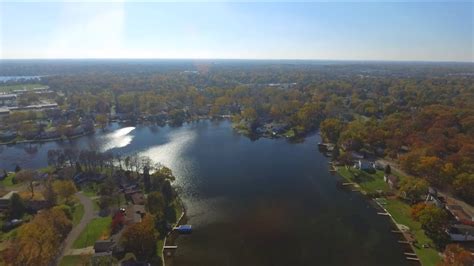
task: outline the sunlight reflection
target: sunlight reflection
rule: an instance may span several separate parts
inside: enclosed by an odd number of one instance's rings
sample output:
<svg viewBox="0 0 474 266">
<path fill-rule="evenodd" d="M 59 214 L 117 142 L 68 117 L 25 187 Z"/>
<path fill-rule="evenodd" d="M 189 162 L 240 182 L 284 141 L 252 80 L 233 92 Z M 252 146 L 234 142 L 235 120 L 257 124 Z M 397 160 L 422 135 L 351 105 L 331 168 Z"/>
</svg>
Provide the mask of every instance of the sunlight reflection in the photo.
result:
<svg viewBox="0 0 474 266">
<path fill-rule="evenodd" d="M 171 134 L 168 142 L 164 144 L 152 147 L 138 154 L 142 156 L 147 156 L 151 158 L 155 163 L 160 163 L 169 167 L 175 171 L 175 174 L 181 174 L 176 172 L 183 168 L 183 162 L 181 156 L 185 147 L 190 144 L 194 141 L 196 137 L 196 133 L 193 131 L 185 130 Z"/>
<path fill-rule="evenodd" d="M 103 139 L 103 143 L 101 148 L 102 152 L 103 152 L 116 148 L 121 148 L 126 146 L 130 144 L 134 137 L 131 133 L 135 128 L 136 127 L 126 127 L 114 131 L 102 137 Z"/>
</svg>

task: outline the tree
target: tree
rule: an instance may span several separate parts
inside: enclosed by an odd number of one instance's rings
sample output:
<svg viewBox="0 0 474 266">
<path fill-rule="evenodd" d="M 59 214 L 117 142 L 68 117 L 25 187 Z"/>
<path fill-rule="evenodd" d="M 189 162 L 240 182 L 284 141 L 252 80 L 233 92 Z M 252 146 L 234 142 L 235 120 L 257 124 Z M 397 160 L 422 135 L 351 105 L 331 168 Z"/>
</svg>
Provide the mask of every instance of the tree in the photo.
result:
<svg viewBox="0 0 474 266">
<path fill-rule="evenodd" d="M 474 265 L 474 256 L 468 251 L 463 248 L 457 244 L 448 244 L 445 249 L 443 261 L 438 265 L 441 266 L 470 266 Z"/>
<path fill-rule="evenodd" d="M 174 191 L 169 180 L 166 180 L 163 184 L 163 185 L 161 190 L 166 203 L 168 204 L 172 202 L 174 199 L 175 198 Z"/>
<path fill-rule="evenodd" d="M 107 124 L 108 120 L 106 115 L 104 114 L 97 114 L 95 118 L 96 123 L 99 124 L 102 129 L 104 129 Z"/>
<path fill-rule="evenodd" d="M 138 258 L 142 260 L 146 260 L 151 258 L 155 255 L 156 251 L 156 245 L 159 235 L 155 228 L 155 221 L 152 215 L 146 215 L 141 222 L 128 226 L 124 231 L 121 238 L 121 241 L 125 249 L 134 253 Z"/>
<path fill-rule="evenodd" d="M 470 202 L 474 202 L 474 175 L 472 172 L 471 174 L 467 173 L 463 173 L 456 176 L 454 181 L 453 182 L 453 186 L 457 194 L 461 197 L 465 199 Z"/>
<path fill-rule="evenodd" d="M 14 193 L 11 198 L 10 200 L 9 207 L 9 218 L 12 219 L 19 219 L 22 217 L 26 210 L 26 207 L 23 201 L 20 196 L 16 193 Z"/>
<path fill-rule="evenodd" d="M 161 217 L 163 216 L 165 206 L 166 206 L 165 200 L 163 196 L 160 192 L 155 191 L 148 194 L 147 201 L 147 208 L 150 213 L 156 216 Z"/>
<path fill-rule="evenodd" d="M 42 193 L 44 198 L 47 202 L 48 203 L 48 207 L 52 207 L 52 206 L 56 205 L 57 201 L 57 194 L 54 190 L 53 185 L 53 181 L 52 179 L 48 179 L 45 183 L 44 185 L 44 189 Z"/>
<path fill-rule="evenodd" d="M 388 163 L 385 167 L 384 172 L 386 176 L 387 174 L 387 176 L 391 174 L 391 167 Z"/>
<path fill-rule="evenodd" d="M 76 187 L 73 181 L 71 180 L 55 180 L 53 184 L 54 191 L 61 197 L 66 200 L 65 201 L 67 205 L 68 203 L 69 205 L 70 199 L 77 191 Z"/>
<path fill-rule="evenodd" d="M 16 175 L 16 179 L 21 182 L 27 182 L 29 186 L 29 189 L 31 193 L 31 198 L 35 197 L 34 196 L 34 180 L 35 172 L 31 170 L 20 170 Z"/>
<path fill-rule="evenodd" d="M 343 128 L 343 124 L 339 119 L 333 118 L 328 118 L 330 119 L 326 119 L 321 123 L 320 127 L 322 138 L 332 143 L 336 143 L 339 139 L 339 135 L 341 134 Z"/>
<path fill-rule="evenodd" d="M 145 192 L 148 193 L 150 192 L 151 181 L 150 180 L 149 167 L 145 167 L 143 171 L 143 179 Z"/>
<path fill-rule="evenodd" d="M 428 183 L 424 180 L 420 178 L 415 178 L 407 176 L 401 180 L 399 189 L 401 196 L 413 203 L 420 201 L 421 197 L 421 196 L 425 195 L 428 189 Z"/>
<path fill-rule="evenodd" d="M 50 265 L 56 257 L 60 249 L 59 249 L 62 242 L 72 227 L 72 223 L 61 210 L 50 209 L 48 210 L 44 210 L 36 215 L 32 221 L 23 225 L 19 228 L 17 237 L 11 246 L 15 248 L 16 253 L 12 265 Z"/>
<path fill-rule="evenodd" d="M 175 176 L 173 174 L 171 169 L 167 167 L 161 166 L 156 168 L 158 169 L 149 177 L 151 177 L 150 184 L 150 191 L 161 191 L 162 185 L 163 187 L 164 182 L 168 181 L 171 182 L 175 180 Z"/>
<path fill-rule="evenodd" d="M 441 209 L 434 205 L 422 204 L 418 204 L 420 205 L 415 205 L 415 209 L 412 209 L 412 212 L 414 219 L 420 222 L 428 237 L 432 239 L 439 249 L 440 248 L 444 247 L 449 240 L 448 236 L 445 231 L 446 231 L 449 221 L 448 215 L 445 210 Z"/>
</svg>

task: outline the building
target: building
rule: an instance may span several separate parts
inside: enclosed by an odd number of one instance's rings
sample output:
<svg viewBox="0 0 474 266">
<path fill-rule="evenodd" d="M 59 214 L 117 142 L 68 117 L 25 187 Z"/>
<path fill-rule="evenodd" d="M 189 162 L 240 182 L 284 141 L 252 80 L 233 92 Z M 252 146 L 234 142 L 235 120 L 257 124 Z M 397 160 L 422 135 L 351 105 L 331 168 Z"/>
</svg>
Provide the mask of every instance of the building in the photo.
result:
<svg viewBox="0 0 474 266">
<path fill-rule="evenodd" d="M 16 191 L 11 191 L 1 197 L 0 200 L 0 210 L 6 210 L 8 209 L 10 205 L 10 201 L 13 195 L 19 193 Z"/>
<path fill-rule="evenodd" d="M 0 94 L 0 106 L 16 106 L 17 104 L 17 95 L 15 94 Z"/>
<path fill-rule="evenodd" d="M 456 224 L 456 225 L 451 226 L 447 231 L 452 241 L 461 242 L 470 241 L 474 241 L 474 227 L 472 226 L 460 224 Z"/>
<path fill-rule="evenodd" d="M 375 170 L 374 163 L 364 160 L 358 160 L 358 162 L 353 166 L 357 169 L 359 169 L 365 171 L 371 171 Z"/>
<path fill-rule="evenodd" d="M 474 217 L 471 217 L 461 206 L 454 204 L 446 204 L 446 208 L 453 216 L 458 222 L 466 224 L 474 224 Z"/>
<path fill-rule="evenodd" d="M 145 206 L 143 205 L 129 205 L 126 210 L 125 212 L 126 216 L 126 223 L 137 223 L 141 222 L 146 213 Z"/>
<path fill-rule="evenodd" d="M 145 203 L 145 198 L 143 194 L 144 193 L 139 192 L 131 194 L 131 196 L 130 196 L 133 203 L 133 204 L 138 205 L 144 205 Z"/>
<path fill-rule="evenodd" d="M 97 240 L 94 244 L 94 249 L 95 253 L 103 253 L 112 252 L 116 244 L 112 239 L 108 239 L 110 240 Z"/>
<path fill-rule="evenodd" d="M 10 114 L 10 110 L 8 108 L 2 107 L 0 109 L 0 118 L 3 117 L 8 116 Z"/>
</svg>

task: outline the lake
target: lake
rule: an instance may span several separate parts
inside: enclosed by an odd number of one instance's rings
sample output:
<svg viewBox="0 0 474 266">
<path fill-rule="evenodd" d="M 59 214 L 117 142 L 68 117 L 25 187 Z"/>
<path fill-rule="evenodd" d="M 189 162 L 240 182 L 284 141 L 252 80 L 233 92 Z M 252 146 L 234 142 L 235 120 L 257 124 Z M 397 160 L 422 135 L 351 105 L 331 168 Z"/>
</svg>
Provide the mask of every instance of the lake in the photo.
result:
<svg viewBox="0 0 474 266">
<path fill-rule="evenodd" d="M 303 143 L 291 143 L 284 139 L 261 139 L 254 141 L 233 132 L 229 121 L 218 122 L 202 121 L 175 127 L 123 127 L 113 123 L 108 132 L 100 132 L 71 141 L 39 144 L 22 144 L 14 146 L 0 146 L 0 168 L 13 169 L 17 162 L 23 167 L 41 167 L 47 164 L 46 151 L 54 148 L 69 147 L 86 148 L 91 147 L 122 154 L 137 153 L 150 156 L 154 160 L 170 167 L 177 177 L 175 183 L 187 208 L 189 221 L 193 226 L 193 235 L 181 236 L 177 241 L 178 249 L 175 255 L 174 265 L 347 265 L 406 265 L 403 251 L 394 234 L 390 233 L 391 227 L 388 216 L 379 216 L 369 202 L 357 193 L 339 189 L 336 185 L 337 177 L 328 173 L 328 160 L 317 151 L 318 135 L 309 136 Z"/>
</svg>

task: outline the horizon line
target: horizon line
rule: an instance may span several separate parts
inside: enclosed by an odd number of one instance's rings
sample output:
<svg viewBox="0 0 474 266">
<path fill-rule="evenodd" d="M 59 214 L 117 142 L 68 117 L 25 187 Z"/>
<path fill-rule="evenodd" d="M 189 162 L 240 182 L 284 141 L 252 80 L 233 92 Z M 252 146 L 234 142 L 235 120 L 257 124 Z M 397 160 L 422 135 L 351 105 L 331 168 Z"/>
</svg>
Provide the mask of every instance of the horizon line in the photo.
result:
<svg viewBox="0 0 474 266">
<path fill-rule="evenodd" d="M 474 63 L 474 60 L 465 61 L 443 60 L 437 60 L 395 59 L 315 59 L 287 58 L 165 58 L 167 57 L 159 58 L 128 57 L 121 58 L 119 57 L 106 57 L 102 58 L 96 57 L 72 58 L 68 58 L 63 58 L 0 58 L 0 61 L 43 61 L 66 60 L 70 61 L 91 60 L 160 60 L 169 60 L 184 61 L 188 60 L 193 61 L 210 61 L 214 60 L 219 61 L 324 61 L 347 62 L 375 62 L 414 63 Z"/>
</svg>

